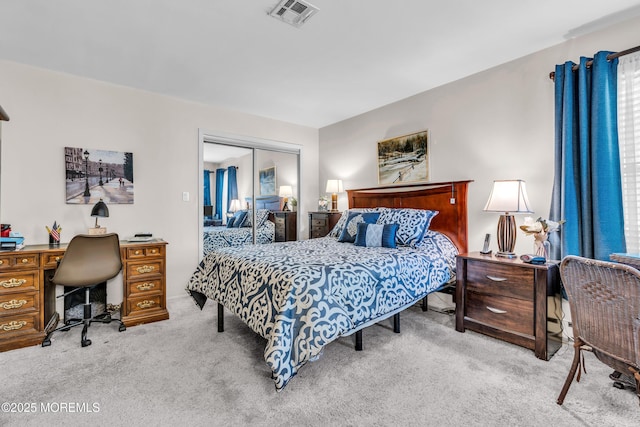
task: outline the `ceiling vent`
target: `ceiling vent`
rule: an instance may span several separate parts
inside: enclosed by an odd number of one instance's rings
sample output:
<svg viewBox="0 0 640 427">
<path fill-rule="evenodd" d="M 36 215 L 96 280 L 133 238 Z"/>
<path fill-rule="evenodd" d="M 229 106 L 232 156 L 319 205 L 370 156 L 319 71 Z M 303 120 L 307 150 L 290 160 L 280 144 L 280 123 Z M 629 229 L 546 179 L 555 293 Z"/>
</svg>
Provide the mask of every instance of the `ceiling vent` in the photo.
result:
<svg viewBox="0 0 640 427">
<path fill-rule="evenodd" d="M 319 11 L 319 9 L 307 2 L 299 0 L 281 0 L 269 13 L 269 15 L 296 27 L 300 27 L 312 16 Z"/>
</svg>

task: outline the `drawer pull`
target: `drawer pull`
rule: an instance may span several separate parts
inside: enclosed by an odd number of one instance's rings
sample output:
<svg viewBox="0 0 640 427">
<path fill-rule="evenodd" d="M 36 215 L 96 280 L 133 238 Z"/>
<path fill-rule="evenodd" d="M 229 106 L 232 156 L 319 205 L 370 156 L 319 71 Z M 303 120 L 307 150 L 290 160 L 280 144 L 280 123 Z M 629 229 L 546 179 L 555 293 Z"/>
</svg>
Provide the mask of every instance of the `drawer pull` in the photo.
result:
<svg viewBox="0 0 640 427">
<path fill-rule="evenodd" d="M 0 265 L 3 265 L 4 264 L 4 260 L 0 260 Z"/>
<path fill-rule="evenodd" d="M 502 282 L 507 280 L 507 278 L 495 276 L 487 275 L 485 276 L 490 280 L 497 282 Z"/>
<path fill-rule="evenodd" d="M 503 310 L 488 306 L 486 306 L 487 309 L 492 312 L 498 314 L 505 314 L 508 312 L 505 310 Z"/>
<path fill-rule="evenodd" d="M 60 256 L 56 256 L 55 259 L 56 262 L 60 261 L 61 257 Z"/>
<path fill-rule="evenodd" d="M 29 260 L 27 258 L 23 258 L 22 261 L 23 264 L 25 264 L 29 262 Z"/>
<path fill-rule="evenodd" d="M 155 284 L 150 282 L 144 282 L 146 283 L 139 284 L 135 287 L 139 290 L 142 291 L 147 291 L 153 289 L 155 286 Z"/>
<path fill-rule="evenodd" d="M 20 286 L 26 283 L 28 281 L 25 279 L 18 279 L 12 278 L 9 280 L 0 281 L 0 286 L 1 286 L 5 288 L 11 288 Z"/>
<path fill-rule="evenodd" d="M 0 307 L 6 310 L 15 309 L 19 308 L 28 303 L 27 302 L 26 300 L 18 300 L 14 299 L 7 302 L 0 304 Z"/>
<path fill-rule="evenodd" d="M 155 267 L 153 266 L 146 265 L 136 268 L 136 271 L 141 274 L 148 273 L 155 271 Z"/>
<path fill-rule="evenodd" d="M 27 325 L 27 321 L 10 321 L 12 322 L 1 324 L 0 326 L 0 330 L 7 331 L 19 330 L 20 329 L 26 325 Z"/>
<path fill-rule="evenodd" d="M 155 302 L 153 301 L 145 300 L 136 304 L 140 309 L 145 309 L 153 307 L 155 304 Z"/>
<path fill-rule="evenodd" d="M 155 254 L 157 253 L 157 249 L 151 249 L 150 252 L 151 254 Z"/>
<path fill-rule="evenodd" d="M 137 250 L 133 253 L 136 255 L 142 254 L 141 253 L 141 251 L 139 250 Z"/>
</svg>

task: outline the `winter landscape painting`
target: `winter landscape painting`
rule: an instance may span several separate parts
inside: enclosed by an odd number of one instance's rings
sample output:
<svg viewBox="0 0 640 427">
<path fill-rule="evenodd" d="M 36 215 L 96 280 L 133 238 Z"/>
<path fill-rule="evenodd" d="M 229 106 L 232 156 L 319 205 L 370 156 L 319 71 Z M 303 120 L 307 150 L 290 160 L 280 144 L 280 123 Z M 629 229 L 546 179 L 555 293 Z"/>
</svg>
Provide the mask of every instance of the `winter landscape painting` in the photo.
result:
<svg viewBox="0 0 640 427">
<path fill-rule="evenodd" d="M 403 184 L 415 182 L 425 182 L 429 180 L 429 162 L 428 139 L 428 130 L 416 133 L 392 138 L 378 142 L 378 180 L 380 185 L 393 184 Z"/>
</svg>

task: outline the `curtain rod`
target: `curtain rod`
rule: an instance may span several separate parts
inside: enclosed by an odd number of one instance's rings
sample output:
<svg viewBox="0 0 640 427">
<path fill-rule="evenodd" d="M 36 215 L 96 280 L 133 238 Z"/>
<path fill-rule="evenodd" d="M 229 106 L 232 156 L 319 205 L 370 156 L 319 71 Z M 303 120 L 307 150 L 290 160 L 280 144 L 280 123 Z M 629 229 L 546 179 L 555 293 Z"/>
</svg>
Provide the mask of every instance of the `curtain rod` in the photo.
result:
<svg viewBox="0 0 640 427">
<path fill-rule="evenodd" d="M 623 51 L 610 54 L 607 56 L 607 60 L 609 61 L 619 57 L 623 56 L 640 51 L 640 46 L 637 46 Z M 549 78 L 554 81 L 555 75 L 555 71 L 549 72 Z M 586 62 L 586 66 L 589 67 L 593 64 L 593 60 L 589 60 Z M 572 71 L 576 71 L 578 69 L 578 65 L 574 65 L 572 68 Z"/>
</svg>

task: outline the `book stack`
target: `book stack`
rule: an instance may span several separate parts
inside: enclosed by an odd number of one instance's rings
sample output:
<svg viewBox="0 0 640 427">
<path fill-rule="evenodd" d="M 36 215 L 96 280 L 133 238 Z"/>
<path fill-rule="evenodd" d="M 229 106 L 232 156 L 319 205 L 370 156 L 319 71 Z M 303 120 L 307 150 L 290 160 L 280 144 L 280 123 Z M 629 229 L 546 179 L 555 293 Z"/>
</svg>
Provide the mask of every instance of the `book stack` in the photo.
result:
<svg viewBox="0 0 640 427">
<path fill-rule="evenodd" d="M 24 247 L 24 237 L 20 236 L 14 236 L 10 237 L 0 237 L 0 250 L 16 250 L 20 249 Z"/>
</svg>

